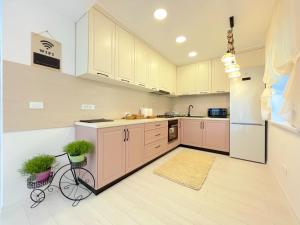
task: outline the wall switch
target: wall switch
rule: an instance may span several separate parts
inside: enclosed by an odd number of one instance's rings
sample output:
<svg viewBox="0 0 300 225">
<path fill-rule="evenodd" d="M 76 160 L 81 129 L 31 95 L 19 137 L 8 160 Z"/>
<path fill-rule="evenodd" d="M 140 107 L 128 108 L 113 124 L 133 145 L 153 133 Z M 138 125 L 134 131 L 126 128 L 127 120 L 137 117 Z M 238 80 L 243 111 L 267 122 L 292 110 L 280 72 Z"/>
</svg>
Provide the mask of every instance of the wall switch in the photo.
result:
<svg viewBox="0 0 300 225">
<path fill-rule="evenodd" d="M 29 102 L 29 108 L 32 109 L 44 109 L 44 103 L 42 102 L 36 102 L 33 101 Z"/>
<path fill-rule="evenodd" d="M 81 104 L 81 110 L 95 110 L 96 109 L 96 105 L 92 104 Z"/>
</svg>

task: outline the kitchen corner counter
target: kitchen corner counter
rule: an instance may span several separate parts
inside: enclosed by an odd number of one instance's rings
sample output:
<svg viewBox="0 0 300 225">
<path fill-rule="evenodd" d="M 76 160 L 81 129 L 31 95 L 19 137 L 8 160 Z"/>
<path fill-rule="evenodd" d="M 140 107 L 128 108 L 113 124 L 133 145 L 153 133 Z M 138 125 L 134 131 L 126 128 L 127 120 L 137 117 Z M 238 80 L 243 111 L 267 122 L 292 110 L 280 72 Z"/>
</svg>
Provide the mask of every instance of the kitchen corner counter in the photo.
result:
<svg viewBox="0 0 300 225">
<path fill-rule="evenodd" d="M 81 122 L 75 122 L 74 126 L 81 126 L 93 128 L 103 128 L 114 127 L 130 125 L 139 124 L 144 124 L 154 122 L 159 122 L 177 119 L 187 119 L 206 120 L 224 120 L 229 121 L 229 118 L 217 118 L 201 117 L 176 117 L 172 118 L 164 118 L 144 119 L 140 119 L 130 120 L 120 119 L 108 122 L 91 123 Z"/>
</svg>

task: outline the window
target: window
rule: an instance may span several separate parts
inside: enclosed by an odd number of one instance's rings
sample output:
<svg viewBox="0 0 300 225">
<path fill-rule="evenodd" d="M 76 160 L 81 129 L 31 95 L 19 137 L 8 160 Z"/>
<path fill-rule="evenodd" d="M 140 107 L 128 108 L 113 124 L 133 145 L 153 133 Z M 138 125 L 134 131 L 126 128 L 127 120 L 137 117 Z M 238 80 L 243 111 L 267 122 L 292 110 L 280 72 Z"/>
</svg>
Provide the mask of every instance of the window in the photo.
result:
<svg viewBox="0 0 300 225">
<path fill-rule="evenodd" d="M 277 83 L 272 86 L 273 91 L 272 98 L 272 119 L 273 121 L 281 123 L 286 122 L 284 118 L 280 115 L 280 111 L 283 104 L 284 98 L 284 92 L 286 85 L 288 81 L 289 76 L 281 76 L 281 77 Z"/>
</svg>

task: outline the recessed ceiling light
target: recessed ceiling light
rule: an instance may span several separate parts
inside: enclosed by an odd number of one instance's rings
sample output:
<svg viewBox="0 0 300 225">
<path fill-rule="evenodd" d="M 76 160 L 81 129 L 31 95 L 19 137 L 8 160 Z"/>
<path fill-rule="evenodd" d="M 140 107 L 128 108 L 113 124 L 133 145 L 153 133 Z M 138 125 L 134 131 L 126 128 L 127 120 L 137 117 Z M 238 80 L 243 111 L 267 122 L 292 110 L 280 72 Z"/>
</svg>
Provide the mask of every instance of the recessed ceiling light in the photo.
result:
<svg viewBox="0 0 300 225">
<path fill-rule="evenodd" d="M 194 57 L 198 55 L 199 54 L 195 51 L 192 51 L 188 53 L 189 58 L 190 57 Z"/>
<path fill-rule="evenodd" d="M 166 18 L 167 14 L 167 11 L 164 9 L 159 9 L 155 10 L 154 14 L 154 18 L 158 20 L 162 20 Z"/>
<path fill-rule="evenodd" d="M 186 41 L 186 37 L 184 36 L 180 36 L 176 37 L 176 42 L 179 43 L 184 43 Z"/>
</svg>

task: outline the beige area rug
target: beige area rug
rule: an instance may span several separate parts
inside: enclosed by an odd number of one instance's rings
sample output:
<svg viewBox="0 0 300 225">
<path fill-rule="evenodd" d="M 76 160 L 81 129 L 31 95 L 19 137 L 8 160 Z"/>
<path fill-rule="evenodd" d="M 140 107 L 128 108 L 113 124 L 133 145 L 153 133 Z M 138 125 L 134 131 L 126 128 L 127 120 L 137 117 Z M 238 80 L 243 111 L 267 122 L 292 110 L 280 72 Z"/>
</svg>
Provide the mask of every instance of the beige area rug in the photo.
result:
<svg viewBox="0 0 300 225">
<path fill-rule="evenodd" d="M 154 173 L 177 183 L 196 190 L 200 190 L 201 187 L 204 182 L 213 163 L 216 158 L 211 155 L 194 150 L 183 150 L 154 170 Z"/>
</svg>

